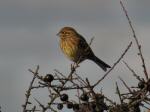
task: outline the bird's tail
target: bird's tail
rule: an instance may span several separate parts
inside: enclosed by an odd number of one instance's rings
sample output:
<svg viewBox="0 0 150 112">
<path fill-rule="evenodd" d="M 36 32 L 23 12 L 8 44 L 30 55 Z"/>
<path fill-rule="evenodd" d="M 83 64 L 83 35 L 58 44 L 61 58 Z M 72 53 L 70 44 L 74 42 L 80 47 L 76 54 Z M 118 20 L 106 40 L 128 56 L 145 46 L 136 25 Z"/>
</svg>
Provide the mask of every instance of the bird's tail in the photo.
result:
<svg viewBox="0 0 150 112">
<path fill-rule="evenodd" d="M 95 63 L 105 71 L 107 71 L 107 68 L 112 68 L 110 66 L 98 58 L 99 57 L 94 56 L 91 58 L 89 59 L 95 62 Z"/>
</svg>

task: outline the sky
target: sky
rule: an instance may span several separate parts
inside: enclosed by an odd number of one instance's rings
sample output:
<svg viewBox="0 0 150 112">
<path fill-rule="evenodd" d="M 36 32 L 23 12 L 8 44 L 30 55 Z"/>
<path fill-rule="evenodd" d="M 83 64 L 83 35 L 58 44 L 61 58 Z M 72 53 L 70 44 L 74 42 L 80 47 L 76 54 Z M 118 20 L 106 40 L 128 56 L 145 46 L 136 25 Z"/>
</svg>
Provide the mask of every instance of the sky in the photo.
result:
<svg viewBox="0 0 150 112">
<path fill-rule="evenodd" d="M 25 92 L 32 78 L 32 74 L 28 72 L 28 68 L 35 69 L 36 65 L 40 65 L 40 74 L 54 73 L 54 68 L 66 74 L 69 73 L 71 61 L 66 58 L 62 53 L 59 47 L 59 39 L 56 35 L 61 28 L 65 26 L 70 26 L 76 29 L 80 34 L 86 38 L 88 43 L 92 37 L 95 37 L 91 46 L 96 56 L 112 66 L 115 61 L 116 61 L 127 46 L 131 40 L 134 44 L 124 58 L 125 61 L 139 74 L 143 75 L 141 64 L 141 61 L 137 55 L 138 50 L 137 49 L 130 29 L 128 23 L 119 3 L 119 0 L 1 0 L 0 3 L 0 91 L 0 103 L 3 112 L 19 112 L 23 110 L 21 106 L 24 102 L 25 98 Z M 123 0 L 124 4 L 127 9 L 138 38 L 142 46 L 142 49 L 146 64 L 148 69 L 150 66 L 149 38 L 150 32 L 150 6 L 149 8 L 150 0 Z M 115 93 L 115 81 L 119 82 L 118 76 L 120 76 L 130 85 L 135 85 L 138 83 L 122 62 L 120 62 L 116 67 L 97 89 L 103 88 L 103 91 L 106 95 L 114 100 L 118 99 Z M 93 84 L 98 78 L 103 76 L 104 72 L 94 63 L 90 61 L 83 61 L 77 71 L 83 78 L 88 77 Z M 38 93 L 40 99 L 46 99 L 45 91 Z"/>
</svg>

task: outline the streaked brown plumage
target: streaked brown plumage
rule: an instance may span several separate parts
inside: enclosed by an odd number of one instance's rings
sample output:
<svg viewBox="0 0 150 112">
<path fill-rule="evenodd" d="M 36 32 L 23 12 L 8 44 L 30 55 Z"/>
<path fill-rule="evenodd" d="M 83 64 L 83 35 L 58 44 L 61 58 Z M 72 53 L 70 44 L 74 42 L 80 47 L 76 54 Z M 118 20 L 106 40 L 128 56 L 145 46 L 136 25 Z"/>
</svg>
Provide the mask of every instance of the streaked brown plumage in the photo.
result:
<svg viewBox="0 0 150 112">
<path fill-rule="evenodd" d="M 60 47 L 64 54 L 71 60 L 76 63 L 79 63 L 87 59 L 91 60 L 95 62 L 97 64 L 105 71 L 108 69 L 106 68 L 110 68 L 110 66 L 95 56 L 92 50 L 88 44 L 87 43 L 85 39 L 78 33 L 77 32 L 76 30 L 71 27 L 66 27 L 62 28 L 58 34 L 58 35 L 60 38 Z"/>
</svg>

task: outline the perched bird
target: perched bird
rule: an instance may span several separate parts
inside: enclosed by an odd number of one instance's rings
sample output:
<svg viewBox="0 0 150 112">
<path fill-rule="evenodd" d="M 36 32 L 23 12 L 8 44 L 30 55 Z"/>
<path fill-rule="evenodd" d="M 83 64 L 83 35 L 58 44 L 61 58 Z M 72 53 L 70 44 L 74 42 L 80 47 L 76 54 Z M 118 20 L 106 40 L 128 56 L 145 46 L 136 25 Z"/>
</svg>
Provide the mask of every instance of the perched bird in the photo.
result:
<svg viewBox="0 0 150 112">
<path fill-rule="evenodd" d="M 97 57 L 95 55 L 90 47 L 84 38 L 84 37 L 79 34 L 74 28 L 70 27 L 65 27 L 61 29 L 57 35 L 60 37 L 60 47 L 64 54 L 71 60 L 76 63 L 79 63 L 87 59 L 94 61 L 97 65 L 98 65 L 105 71 L 107 71 L 107 68 L 110 68 L 110 66 L 101 60 Z"/>
</svg>

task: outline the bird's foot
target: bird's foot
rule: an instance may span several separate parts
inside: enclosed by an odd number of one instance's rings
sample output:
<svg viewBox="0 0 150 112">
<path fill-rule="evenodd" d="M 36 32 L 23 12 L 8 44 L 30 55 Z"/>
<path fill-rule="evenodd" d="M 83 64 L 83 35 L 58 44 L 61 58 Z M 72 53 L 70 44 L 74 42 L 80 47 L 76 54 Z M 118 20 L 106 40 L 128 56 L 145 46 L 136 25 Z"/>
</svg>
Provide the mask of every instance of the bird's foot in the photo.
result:
<svg viewBox="0 0 150 112">
<path fill-rule="evenodd" d="M 75 70 L 78 66 L 79 67 L 78 63 L 72 63 L 71 66 L 71 70 Z"/>
<path fill-rule="evenodd" d="M 72 64 L 73 68 L 75 68 L 79 67 L 79 64 L 78 63 L 74 63 Z"/>
</svg>

